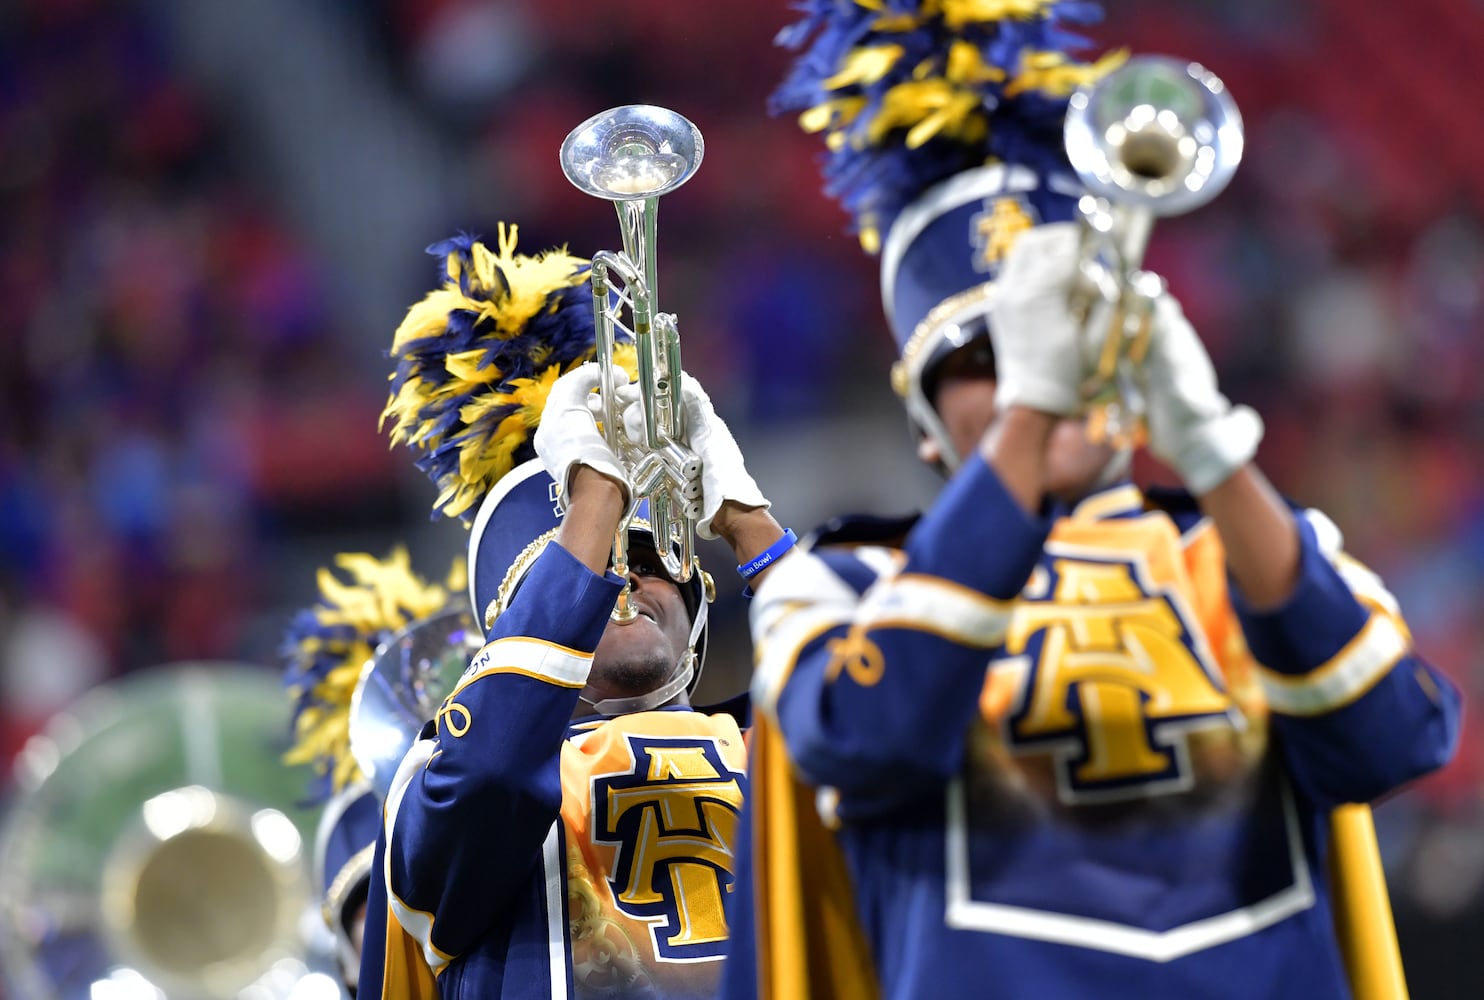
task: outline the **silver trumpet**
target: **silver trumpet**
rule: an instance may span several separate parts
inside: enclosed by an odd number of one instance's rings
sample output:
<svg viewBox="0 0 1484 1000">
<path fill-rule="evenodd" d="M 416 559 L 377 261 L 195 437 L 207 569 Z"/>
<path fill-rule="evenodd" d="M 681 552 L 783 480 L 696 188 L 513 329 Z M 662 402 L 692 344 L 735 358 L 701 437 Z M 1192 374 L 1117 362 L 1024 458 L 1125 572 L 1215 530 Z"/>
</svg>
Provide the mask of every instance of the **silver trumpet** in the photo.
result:
<svg viewBox="0 0 1484 1000">
<path fill-rule="evenodd" d="M 1241 160 L 1245 136 L 1239 111 L 1220 79 L 1197 63 L 1164 56 L 1138 56 L 1072 97 L 1065 119 L 1064 140 L 1069 159 L 1088 192 L 1078 205 L 1084 228 L 1084 275 L 1088 280 L 1076 304 L 1086 317 L 1100 299 L 1112 307 L 1106 330 L 1100 320 L 1087 331 L 1098 361 L 1084 389 L 1092 438 L 1125 448 L 1143 442 L 1144 396 L 1140 389 L 1139 366 L 1147 346 L 1154 301 L 1165 291 L 1162 278 L 1140 269 L 1155 218 L 1182 214 L 1206 204 L 1226 187 Z"/>
<path fill-rule="evenodd" d="M 633 489 L 633 500 L 614 537 L 613 560 L 615 574 L 626 578 L 628 570 L 628 531 L 638 517 L 640 500 L 647 501 L 650 532 L 667 573 L 681 583 L 693 573 L 695 526 L 701 515 L 701 461 L 685 443 L 679 336 L 674 315 L 657 312 L 655 243 L 658 198 L 690 180 L 703 158 L 704 146 L 700 131 L 687 118 L 667 109 L 643 104 L 612 108 L 581 123 L 563 142 L 559 156 L 564 175 L 584 193 L 615 203 L 624 250 L 596 252 L 591 263 L 598 363 L 603 367 L 603 424 L 607 442 L 624 466 Z M 639 390 L 646 438 L 642 444 L 631 444 L 622 430 L 613 389 L 628 380 L 612 359 L 617 330 L 631 335 L 637 349 Z M 613 613 L 614 621 L 630 622 L 636 615 L 625 586 Z"/>
</svg>

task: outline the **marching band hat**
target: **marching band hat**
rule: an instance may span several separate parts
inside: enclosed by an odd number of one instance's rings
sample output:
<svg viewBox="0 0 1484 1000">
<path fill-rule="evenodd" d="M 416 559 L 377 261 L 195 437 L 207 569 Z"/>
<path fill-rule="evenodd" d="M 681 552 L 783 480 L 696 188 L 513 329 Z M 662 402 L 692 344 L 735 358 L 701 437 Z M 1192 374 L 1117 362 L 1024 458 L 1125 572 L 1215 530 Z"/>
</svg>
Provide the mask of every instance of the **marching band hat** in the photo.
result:
<svg viewBox="0 0 1484 1000">
<path fill-rule="evenodd" d="M 558 500 L 558 486 L 537 458 L 521 464 L 501 479 L 482 502 L 471 530 L 468 565 L 470 600 L 487 629 L 507 606 L 536 558 L 555 535 L 564 515 Z M 708 599 L 704 572 L 695 571 L 687 582 L 677 584 L 692 622 L 702 619 L 693 648 L 696 658 L 688 689 L 694 690 L 704 656 L 706 633 L 705 609 Z M 654 540 L 647 528 L 647 501 L 641 501 L 629 535 L 630 550 L 655 550 Z"/>
<path fill-rule="evenodd" d="M 1074 29 L 1100 20 L 1100 6 L 1081 0 L 1022 0 L 1012 3 L 958 3 L 939 0 L 803 0 L 803 19 L 780 32 L 778 43 L 801 52 L 769 104 L 774 113 L 798 112 L 803 129 L 825 135 L 824 190 L 845 208 L 866 252 L 880 255 L 882 307 L 899 351 L 891 382 L 920 432 L 936 436 L 946 455 L 954 454 L 932 404 L 932 375 L 937 364 L 953 350 L 987 336 L 986 304 L 999 268 L 1018 235 L 1034 226 L 1073 219 L 1083 190 L 1067 159 L 1061 133 L 1070 94 L 1122 63 L 1126 53 L 1113 52 L 1092 63 L 1076 62 L 1069 54 L 1089 45 Z"/>
</svg>

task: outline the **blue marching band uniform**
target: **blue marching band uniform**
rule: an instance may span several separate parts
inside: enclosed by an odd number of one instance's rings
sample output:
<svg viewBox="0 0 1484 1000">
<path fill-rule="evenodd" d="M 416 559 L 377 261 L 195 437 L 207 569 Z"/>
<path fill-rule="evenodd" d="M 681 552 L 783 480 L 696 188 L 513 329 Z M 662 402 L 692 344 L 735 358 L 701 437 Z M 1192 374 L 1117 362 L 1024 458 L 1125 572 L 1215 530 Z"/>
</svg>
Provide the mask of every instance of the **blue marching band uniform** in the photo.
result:
<svg viewBox="0 0 1484 1000">
<path fill-rule="evenodd" d="M 471 524 L 467 587 L 488 640 L 401 763 L 373 834 L 323 835 L 326 891 L 373 840 L 360 990 L 389 997 L 937 997 L 976 993 L 1008 997 L 1349 997 L 1336 926 L 1330 811 L 1375 799 L 1446 762 L 1457 740 L 1458 693 L 1416 653 L 1396 602 L 1375 575 L 1343 552 L 1339 530 L 1319 512 L 1294 508 L 1302 555 L 1293 596 L 1274 611 L 1249 608 L 1227 578 L 1223 541 L 1189 495 L 1113 482 L 1069 508 L 1026 513 L 977 454 L 962 461 L 932 509 L 914 520 L 841 519 L 774 564 L 753 603 L 755 729 L 726 713 L 643 705 L 572 719 L 621 583 L 549 544 L 564 516 L 556 484 L 536 460 L 530 439 L 553 381 L 594 355 L 586 262 L 559 252 L 524 258 L 504 228 L 494 249 L 465 236 L 434 246 L 445 279 L 398 328 L 387 419 L 438 487 L 437 510 Z M 1098 16 L 1093 3 L 962 4 L 803 0 L 804 17 L 780 41 L 803 51 L 775 102 L 827 137 L 826 188 L 855 218 L 864 248 L 882 257 L 882 297 L 901 354 L 892 379 L 920 433 L 944 438 L 929 390 L 937 362 L 986 334 L 985 306 L 1004 255 L 1025 230 L 1074 218 L 1081 187 L 1065 161 L 1060 132 L 1068 95 L 1121 61 L 1074 62 L 1075 26 Z M 694 623 L 690 686 L 704 653 L 706 596 L 700 573 L 682 591 Z M 365 798 L 354 799 L 334 816 L 365 819 Z"/>
<path fill-rule="evenodd" d="M 1127 484 L 1093 495 L 1062 518 L 1029 518 L 1004 492 L 991 470 L 975 458 L 900 545 L 822 545 L 781 563 L 759 592 L 754 612 L 761 649 L 754 704 L 777 725 L 800 772 L 820 787 L 819 810 L 836 831 L 885 996 L 927 998 L 993 970 L 998 996 L 1082 996 L 1067 984 L 1100 983 L 1099 996 L 1348 996 L 1332 926 L 1325 865 L 1327 811 L 1340 803 L 1369 801 L 1444 762 L 1455 741 L 1457 694 L 1414 653 L 1395 603 L 1374 576 L 1342 553 L 1334 525 L 1314 511 L 1302 513 L 1303 576 L 1291 601 L 1275 613 L 1250 613 L 1226 587 L 1220 538 L 1187 505 L 1160 506 Z"/>
<path fill-rule="evenodd" d="M 1299 579 L 1285 605 L 1259 613 L 1228 582 L 1222 540 L 1188 493 L 1144 494 L 1125 479 L 1092 493 L 1071 509 L 1026 513 L 977 453 L 962 461 L 933 507 L 917 521 L 841 520 L 777 565 L 753 601 L 756 729 L 726 997 L 920 997 L 977 994 L 1008 997 L 1350 997 L 1332 910 L 1330 810 L 1372 800 L 1445 763 L 1455 749 L 1460 701 L 1453 687 L 1417 655 L 1397 604 L 1375 575 L 1344 553 L 1338 529 L 1318 511 L 1293 510 L 1301 547 Z M 840 4 L 817 0 L 780 40 L 805 50 L 774 99 L 827 138 L 826 187 L 855 217 L 864 248 L 881 254 L 883 303 L 901 354 L 892 379 L 919 433 L 947 442 L 930 397 L 934 366 L 950 352 L 983 339 L 995 279 L 1015 239 L 1034 227 L 1072 219 L 1082 187 L 1065 160 L 1060 127 L 1069 93 L 1119 64 L 1121 53 L 1087 65 L 1070 60 L 1068 27 L 1098 14 L 1084 2 L 1013 5 Z"/>
</svg>

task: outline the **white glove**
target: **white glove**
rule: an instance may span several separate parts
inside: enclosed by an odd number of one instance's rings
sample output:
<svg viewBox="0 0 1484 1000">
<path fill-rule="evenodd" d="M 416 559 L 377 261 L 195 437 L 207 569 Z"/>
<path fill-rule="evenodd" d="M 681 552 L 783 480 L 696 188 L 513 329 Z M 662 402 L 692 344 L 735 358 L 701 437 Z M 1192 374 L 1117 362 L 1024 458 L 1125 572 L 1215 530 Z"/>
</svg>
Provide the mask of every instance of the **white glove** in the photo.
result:
<svg viewBox="0 0 1484 1000">
<path fill-rule="evenodd" d="M 585 465 L 621 484 L 626 498 L 633 492 L 621 465 L 599 430 L 589 400 L 599 400 L 592 392 L 601 385 L 602 369 L 597 363 L 588 362 L 560 376 L 551 387 L 534 440 L 535 449 L 546 470 L 559 485 L 564 506 L 570 495 L 570 478 L 576 465 Z"/>
<path fill-rule="evenodd" d="M 1147 413 L 1149 451 L 1176 471 L 1188 489 L 1197 496 L 1203 495 L 1222 483 L 1253 458 L 1263 435 L 1263 423 L 1255 411 L 1245 406 L 1235 406 L 1219 391 L 1216 373 L 1209 356 L 1177 301 L 1167 293 L 1156 300 L 1152 332 L 1144 366 L 1147 382 Z"/>
<path fill-rule="evenodd" d="M 697 524 L 697 534 L 709 540 L 717 537 L 711 523 L 726 500 L 746 507 L 768 509 L 770 504 L 746 469 L 743 456 L 728 427 L 716 413 L 708 395 L 696 380 L 682 372 L 682 404 L 684 408 L 686 436 L 690 447 L 702 461 L 702 516 Z M 623 417 L 625 432 L 631 442 L 640 443 L 645 441 L 643 405 L 638 403 L 638 385 L 630 385 L 619 390 L 618 397 L 624 404 Z"/>
<path fill-rule="evenodd" d="M 1083 375 L 1080 328 L 1069 307 L 1070 294 L 1079 272 L 1081 233 L 1076 223 L 1056 223 L 1039 226 L 1020 235 L 1010 250 L 989 309 L 990 329 L 997 373 L 996 406 L 1002 411 L 1016 404 L 1062 416 L 1078 411 L 1081 402 L 1079 390 Z"/>
</svg>

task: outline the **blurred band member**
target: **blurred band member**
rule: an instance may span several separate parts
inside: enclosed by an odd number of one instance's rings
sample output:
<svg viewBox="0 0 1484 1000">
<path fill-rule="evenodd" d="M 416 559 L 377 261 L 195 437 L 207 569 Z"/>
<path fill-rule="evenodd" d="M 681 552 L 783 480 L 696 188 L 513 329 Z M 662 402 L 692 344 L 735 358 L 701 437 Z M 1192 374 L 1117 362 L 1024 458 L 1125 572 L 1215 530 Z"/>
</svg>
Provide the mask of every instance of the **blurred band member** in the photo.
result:
<svg viewBox="0 0 1484 1000">
<path fill-rule="evenodd" d="M 408 551 L 398 546 L 385 561 L 363 553 L 343 553 L 334 560 L 344 579 L 328 566 L 318 572 L 319 600 L 295 616 L 284 636 L 285 683 L 294 699 L 295 745 L 284 758 L 287 764 L 312 766 L 314 774 L 308 802 L 324 805 L 315 841 L 315 887 L 321 893 L 322 913 L 336 944 L 336 961 L 346 988 L 355 996 L 372 851 L 380 825 L 381 802 L 357 765 L 350 748 L 348 722 L 353 691 L 377 647 L 397 633 L 445 609 L 464 583 L 461 563 L 446 587 L 425 582 L 412 571 Z"/>
<path fill-rule="evenodd" d="M 1284 503 L 1254 464 L 1263 423 L 1220 393 L 1211 360 L 1172 295 L 1155 293 L 1144 369 L 1149 451 L 1180 477 L 1186 491 L 1144 492 L 1127 479 L 1130 454 L 1090 434 L 1081 388 L 1092 365 L 1070 302 L 1084 262 L 1074 211 L 1081 189 L 1062 152 L 1061 121 L 1070 91 L 1118 62 L 1085 66 L 1067 56 L 1067 23 L 1096 11 L 1088 3 L 842 5 L 819 1 L 785 39 L 808 47 L 779 97 L 829 137 L 828 180 L 867 234 L 879 234 L 886 311 L 902 351 L 897 377 L 927 461 L 951 473 L 939 498 L 919 520 L 843 522 L 779 562 L 753 602 L 758 720 L 751 804 L 757 822 L 734 913 L 738 960 L 729 971 L 729 996 L 939 998 L 973 988 L 1004 997 L 1343 998 L 1351 995 L 1332 913 L 1330 811 L 1368 802 L 1445 763 L 1456 747 L 1458 693 L 1416 653 L 1396 603 L 1377 577 L 1343 551 L 1339 530 L 1323 514 Z M 816 788 L 805 797 L 787 783 L 787 765 Z"/>
</svg>

